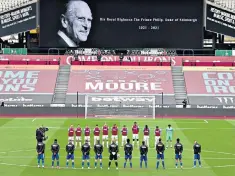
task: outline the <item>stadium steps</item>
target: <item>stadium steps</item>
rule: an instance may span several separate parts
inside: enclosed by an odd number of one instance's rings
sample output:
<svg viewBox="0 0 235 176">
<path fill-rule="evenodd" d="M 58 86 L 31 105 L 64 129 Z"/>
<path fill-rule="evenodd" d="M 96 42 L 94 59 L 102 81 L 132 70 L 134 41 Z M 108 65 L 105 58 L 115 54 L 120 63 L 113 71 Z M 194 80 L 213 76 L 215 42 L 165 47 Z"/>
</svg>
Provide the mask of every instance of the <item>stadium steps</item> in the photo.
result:
<svg viewBox="0 0 235 176">
<path fill-rule="evenodd" d="M 70 74 L 70 70 L 71 66 L 69 65 L 60 65 L 56 82 L 54 93 L 52 101 L 52 106 L 55 105 L 65 105 L 66 97 L 68 86 Z"/>
<path fill-rule="evenodd" d="M 182 105 L 182 103 L 184 99 L 187 99 L 187 96 L 185 83 L 184 74 L 181 66 L 172 66 L 172 76 L 174 91 L 176 104 L 178 105 Z"/>
</svg>

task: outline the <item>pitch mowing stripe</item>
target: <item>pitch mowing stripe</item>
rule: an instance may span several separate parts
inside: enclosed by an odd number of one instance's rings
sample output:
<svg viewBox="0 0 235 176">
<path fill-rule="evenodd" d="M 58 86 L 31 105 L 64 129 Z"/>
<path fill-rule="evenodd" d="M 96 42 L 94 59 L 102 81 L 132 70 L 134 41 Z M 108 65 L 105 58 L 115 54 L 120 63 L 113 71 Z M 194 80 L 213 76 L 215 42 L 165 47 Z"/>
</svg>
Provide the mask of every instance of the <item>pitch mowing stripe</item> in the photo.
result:
<svg viewBox="0 0 235 176">
<path fill-rule="evenodd" d="M 20 167 L 24 167 L 37 168 L 37 166 L 31 165 L 22 165 L 10 163 L 0 163 L 0 165 L 13 166 Z M 199 168 L 200 169 L 207 169 L 216 168 L 220 168 L 235 167 L 235 165 L 218 165 L 216 166 L 207 166 Z M 129 168 L 121 168 L 118 170 L 127 170 L 131 171 L 135 170 L 144 171 L 142 170 L 152 171 L 156 171 L 155 167 L 154 169 L 148 168 L 147 169 L 143 168 L 144 169 L 136 168 L 127 169 Z M 60 169 L 67 169 L 82 170 L 82 168 L 74 168 L 68 167 L 70 168 L 64 167 L 60 167 Z M 167 166 L 166 170 L 176 170 L 181 168 L 170 167 L 168 168 Z M 181 170 L 188 170 L 195 169 L 197 168 L 189 167 L 185 167 Z M 55 169 L 57 168 L 45 167 L 47 168 L 43 168 L 46 169 Z M 95 168 L 90 168 L 91 170 L 95 170 Z M 109 170 L 115 170 L 115 168 L 111 169 Z M 86 170 L 87 170 L 87 168 L 83 169 Z M 105 169 L 107 168 L 102 168 Z M 160 169 L 162 169 L 161 167 Z"/>
<path fill-rule="evenodd" d="M 1 159 L 34 159 L 38 157 L 28 156 L 0 156 Z M 207 160 L 234 160 L 235 162 L 235 157 L 233 158 L 221 158 L 211 157 L 205 158 L 207 157 L 202 157 L 202 159 Z M 194 160 L 194 158 L 192 157 L 183 157 L 183 160 Z M 158 160 L 157 159 L 156 157 L 148 157 L 148 159 L 154 160 Z M 95 157 L 96 156 L 92 156 L 91 155 L 89 160 L 93 160 Z M 131 157 L 134 159 L 140 159 L 140 157 Z M 65 158 L 66 161 L 66 156 L 64 155 L 65 156 L 61 155 L 63 156 L 60 155 L 60 157 Z M 73 157 L 77 159 L 82 159 L 82 157 Z M 125 160 L 125 157 L 120 157 L 119 159 Z M 45 157 L 45 159 L 51 159 L 51 157 Z M 103 157 L 103 159 L 109 159 L 109 157 Z M 165 157 L 165 161 L 166 159 L 168 160 L 173 158 L 169 158 Z M 174 161 L 174 156 L 173 159 Z"/>
</svg>

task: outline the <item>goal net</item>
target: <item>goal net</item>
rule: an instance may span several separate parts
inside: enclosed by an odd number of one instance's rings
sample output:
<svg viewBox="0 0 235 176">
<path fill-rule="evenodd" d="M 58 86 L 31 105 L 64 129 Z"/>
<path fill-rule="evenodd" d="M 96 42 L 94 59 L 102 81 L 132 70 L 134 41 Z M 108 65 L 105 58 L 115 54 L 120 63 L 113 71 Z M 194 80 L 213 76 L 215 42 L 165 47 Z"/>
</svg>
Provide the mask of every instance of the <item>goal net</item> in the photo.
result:
<svg viewBox="0 0 235 176">
<path fill-rule="evenodd" d="M 130 95 L 85 95 L 85 118 L 126 118 L 124 117 L 131 118 L 135 118 L 139 117 L 144 118 L 144 117 L 153 118 L 155 119 L 155 105 L 157 104 L 161 104 L 161 100 L 160 96 L 157 100 L 155 95 L 134 95 L 136 96 Z"/>
</svg>

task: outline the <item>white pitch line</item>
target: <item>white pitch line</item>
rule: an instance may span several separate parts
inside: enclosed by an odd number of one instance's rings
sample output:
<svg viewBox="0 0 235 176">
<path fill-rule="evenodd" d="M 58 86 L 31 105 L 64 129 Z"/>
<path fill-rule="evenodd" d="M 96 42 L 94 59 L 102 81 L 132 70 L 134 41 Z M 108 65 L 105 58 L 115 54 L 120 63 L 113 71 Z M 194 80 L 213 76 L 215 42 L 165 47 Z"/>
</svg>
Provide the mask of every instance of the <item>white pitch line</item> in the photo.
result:
<svg viewBox="0 0 235 176">
<path fill-rule="evenodd" d="M 35 118 L 31 121 L 33 122 L 37 119 Z"/>
<path fill-rule="evenodd" d="M 0 163 L 0 165 L 13 166 L 20 167 L 24 167 L 37 168 L 37 166 L 29 165 L 22 165 L 10 163 Z M 200 169 L 207 169 L 216 168 L 220 168 L 235 167 L 235 165 L 219 165 L 217 166 L 207 166 L 199 168 Z M 184 167 L 183 170 L 191 170 L 196 168 L 190 167 Z M 166 170 L 177 170 L 177 168 L 173 167 L 169 167 L 171 168 L 166 168 Z M 72 169 L 71 167 L 69 168 L 64 167 L 60 167 L 60 169 Z M 73 168 L 73 170 L 80 170 L 83 168 Z M 121 168 L 118 170 L 129 170 L 127 169 Z M 44 168 L 47 169 L 52 169 L 54 168 L 48 167 Z M 149 168 L 146 170 L 152 170 L 156 171 L 156 169 L 149 169 Z M 92 170 L 95 168 L 89 168 Z M 132 169 L 131 171 L 135 170 L 136 169 Z M 89 170 L 85 168 L 84 170 Z M 112 169 L 110 170 L 116 170 L 114 169 L 116 168 Z M 103 170 L 105 169 L 104 167 Z M 142 169 L 145 170 L 147 169 Z M 138 167 L 137 169 L 139 169 Z"/>
<path fill-rule="evenodd" d="M 208 123 L 208 121 L 206 120 L 203 121 L 206 123 Z"/>
</svg>

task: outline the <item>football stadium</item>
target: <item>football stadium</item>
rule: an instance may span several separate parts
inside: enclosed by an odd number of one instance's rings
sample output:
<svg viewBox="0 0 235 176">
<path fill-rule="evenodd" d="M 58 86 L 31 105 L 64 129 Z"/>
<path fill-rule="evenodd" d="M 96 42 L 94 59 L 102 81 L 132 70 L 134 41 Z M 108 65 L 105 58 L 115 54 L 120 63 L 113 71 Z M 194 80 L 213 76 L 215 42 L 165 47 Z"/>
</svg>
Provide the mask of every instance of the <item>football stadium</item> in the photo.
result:
<svg viewBox="0 0 235 176">
<path fill-rule="evenodd" d="M 235 0 L 120 0 L 0 0 L 0 170 L 0 176 L 61 176 L 67 175 L 100 176 L 113 174 L 117 176 L 199 176 L 230 176 L 235 174 L 235 5 Z"/>
</svg>

